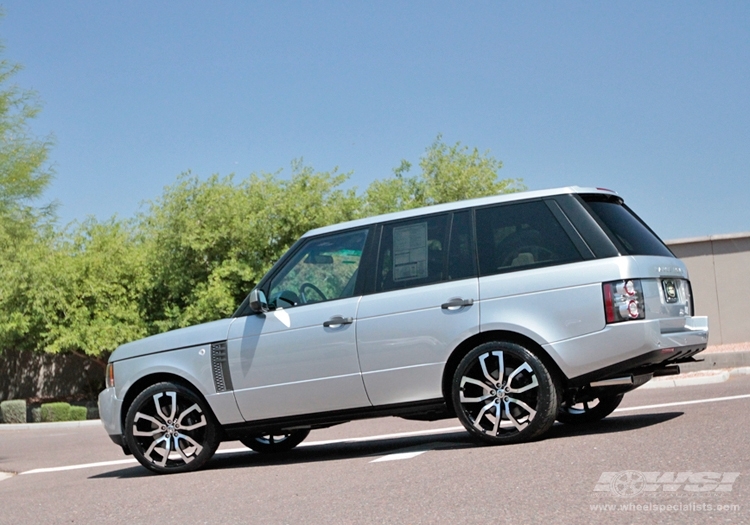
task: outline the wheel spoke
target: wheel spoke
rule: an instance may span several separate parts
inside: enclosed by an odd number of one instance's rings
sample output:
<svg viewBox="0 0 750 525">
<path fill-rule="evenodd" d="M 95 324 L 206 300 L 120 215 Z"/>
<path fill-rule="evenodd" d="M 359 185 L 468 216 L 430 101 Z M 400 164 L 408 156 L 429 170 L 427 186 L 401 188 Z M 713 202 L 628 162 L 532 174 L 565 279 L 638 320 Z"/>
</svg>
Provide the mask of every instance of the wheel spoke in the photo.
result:
<svg viewBox="0 0 750 525">
<path fill-rule="evenodd" d="M 461 378 L 460 388 L 460 392 L 459 394 L 461 402 L 474 403 L 481 402 L 493 396 L 489 393 L 495 388 L 487 385 L 479 380 L 469 377 L 465 376 Z M 485 395 L 478 397 L 466 397 L 463 391 L 466 383 L 472 384 L 482 388 L 483 390 L 487 392 Z"/>
<path fill-rule="evenodd" d="M 536 414 L 536 410 L 532 409 L 528 404 L 518 399 L 509 397 L 504 401 L 505 407 L 505 411 L 508 417 L 508 418 L 519 431 L 523 430 L 532 421 Z M 527 412 L 527 415 L 522 417 L 523 418 L 516 419 L 513 414 L 510 407 L 511 402 L 512 403 L 516 404 Z"/>
<path fill-rule="evenodd" d="M 477 415 L 473 423 L 474 427 L 483 432 L 487 432 L 481 425 L 481 421 L 483 417 L 485 417 L 486 413 L 496 405 L 492 403 L 489 403 L 482 408 Z"/>
<path fill-rule="evenodd" d="M 201 413 L 200 408 L 197 403 L 181 413 L 177 421 L 177 425 L 179 425 L 180 429 L 184 431 L 195 430 L 193 429 L 199 428 L 207 424 L 205 416 Z M 193 424 L 184 426 L 182 423 L 184 416 L 194 411 L 198 411 L 201 417 L 200 421 Z"/>
<path fill-rule="evenodd" d="M 167 436 L 162 436 L 162 437 L 152 442 L 148 449 L 144 452 L 144 456 L 156 465 L 163 467 L 165 466 L 169 455 L 170 441 Z M 154 451 L 158 453 L 162 456 L 162 460 L 159 462 L 154 458 L 151 455 Z M 163 448 L 156 448 L 161 443 L 165 444 Z"/>
<path fill-rule="evenodd" d="M 494 404 L 495 408 L 495 414 L 486 414 L 486 417 L 493 423 L 493 427 L 492 431 L 493 435 L 497 435 L 502 418 L 502 406 L 499 402 Z"/>
<path fill-rule="evenodd" d="M 165 421 L 173 421 L 177 411 L 176 392 L 162 392 L 153 396 L 154 401 L 157 413 Z M 159 400 L 165 394 L 171 398 L 171 408 L 170 415 L 166 416 L 163 412 Z"/>
<path fill-rule="evenodd" d="M 528 363 L 524 362 L 523 364 L 510 373 L 507 383 L 508 391 L 510 393 L 522 393 L 538 386 L 538 381 L 536 376 Z M 531 382 L 528 384 L 516 389 L 512 387 L 512 383 L 518 374 L 525 371 L 531 375 Z"/>
<path fill-rule="evenodd" d="M 174 436 L 174 442 L 175 448 L 186 463 L 191 462 L 196 456 L 200 454 L 203 448 L 202 446 L 189 436 L 179 433 Z M 183 450 L 179 445 L 179 439 L 187 442 L 191 445 Z"/>
<path fill-rule="evenodd" d="M 163 423 L 152 417 L 142 413 L 138 412 L 135 416 L 133 424 L 133 436 L 144 436 L 148 437 L 155 436 L 158 434 L 163 433 L 162 427 Z M 151 422 L 156 428 L 151 431 L 142 431 L 137 428 L 137 423 L 140 419 L 144 419 Z"/>
<path fill-rule="evenodd" d="M 493 351 L 493 352 L 484 354 L 479 357 L 480 366 L 486 379 L 493 385 L 502 382 L 504 375 L 504 357 L 502 351 Z M 487 358 L 491 355 L 498 357 L 498 377 L 496 378 L 493 377 L 488 370 L 486 362 Z"/>
</svg>

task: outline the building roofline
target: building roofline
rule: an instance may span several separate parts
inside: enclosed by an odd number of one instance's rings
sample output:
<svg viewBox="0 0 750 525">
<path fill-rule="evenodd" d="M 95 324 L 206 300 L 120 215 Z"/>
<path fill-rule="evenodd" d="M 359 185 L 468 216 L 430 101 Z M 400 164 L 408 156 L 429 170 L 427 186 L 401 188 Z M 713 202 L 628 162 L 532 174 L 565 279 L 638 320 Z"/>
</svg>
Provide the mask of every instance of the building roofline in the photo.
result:
<svg viewBox="0 0 750 525">
<path fill-rule="evenodd" d="M 707 236 L 696 237 L 677 239 L 665 241 L 665 244 L 670 245 L 678 245 L 695 243 L 706 242 L 741 239 L 750 238 L 750 232 L 739 232 L 741 233 L 718 234 Z"/>
</svg>

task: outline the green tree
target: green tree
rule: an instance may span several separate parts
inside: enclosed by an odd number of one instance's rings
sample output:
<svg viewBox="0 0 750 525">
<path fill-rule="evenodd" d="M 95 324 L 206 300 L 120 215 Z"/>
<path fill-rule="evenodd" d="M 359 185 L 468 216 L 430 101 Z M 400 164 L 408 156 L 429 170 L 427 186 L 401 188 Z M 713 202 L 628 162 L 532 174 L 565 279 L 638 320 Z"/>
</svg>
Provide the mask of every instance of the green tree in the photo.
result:
<svg viewBox="0 0 750 525">
<path fill-rule="evenodd" d="M 521 179 L 498 179 L 498 173 L 502 166 L 502 162 L 491 156 L 489 151 L 481 154 L 477 148 L 470 149 L 459 142 L 450 147 L 442 141 L 442 136 L 438 135 L 434 142 L 427 148 L 419 163 L 421 174 L 414 176 L 408 176 L 412 164 L 403 160 L 398 168 L 394 169 L 394 177 L 372 182 L 365 192 L 366 212 L 371 215 L 491 195 L 521 191 L 525 189 Z"/>
<path fill-rule="evenodd" d="M 0 247 L 7 248 L 20 235 L 29 235 L 39 219 L 51 216 L 52 206 L 39 208 L 32 204 L 43 194 L 53 175 L 47 163 L 51 139 L 36 139 L 30 131 L 30 120 L 38 115 L 40 107 L 35 93 L 10 83 L 13 76 L 20 71 L 21 66 L 2 59 L 0 63 Z M 0 44 L 0 53 L 4 50 Z"/>
<path fill-rule="evenodd" d="M 95 358 L 106 356 L 122 343 L 138 339 L 148 334 L 141 308 L 141 298 L 146 284 L 145 253 L 131 225 L 113 218 L 101 223 L 90 217 L 67 235 L 59 237 L 57 244 L 31 280 L 37 283 L 38 289 L 35 295 L 38 299 L 33 306 L 34 317 L 43 321 L 38 337 L 38 348 L 53 353 L 68 352 Z"/>
<path fill-rule="evenodd" d="M 22 67 L 3 58 L 0 62 L 0 348 L 35 346 L 29 335 L 34 332 L 35 321 L 30 315 L 29 307 L 37 283 L 28 280 L 30 268 L 36 268 L 49 255 L 50 243 L 54 236 L 54 206 L 35 206 L 50 181 L 53 174 L 47 162 L 51 140 L 34 138 L 29 121 L 38 115 L 40 108 L 35 92 L 21 88 L 10 82 Z M 4 50 L 0 44 L 0 54 Z"/>
<path fill-rule="evenodd" d="M 317 172 L 300 161 L 294 161 L 290 179 L 282 179 L 279 174 L 255 174 L 238 182 L 232 175 L 222 178 L 216 174 L 204 181 L 189 173 L 181 175 L 140 219 L 140 226 L 147 248 L 147 269 L 149 281 L 144 297 L 144 309 L 151 332 L 156 332 L 224 317 L 230 314 L 275 261 L 306 231 L 313 228 L 355 218 L 361 208 L 361 200 L 354 191 L 340 188 L 350 175 L 333 172 Z"/>
</svg>

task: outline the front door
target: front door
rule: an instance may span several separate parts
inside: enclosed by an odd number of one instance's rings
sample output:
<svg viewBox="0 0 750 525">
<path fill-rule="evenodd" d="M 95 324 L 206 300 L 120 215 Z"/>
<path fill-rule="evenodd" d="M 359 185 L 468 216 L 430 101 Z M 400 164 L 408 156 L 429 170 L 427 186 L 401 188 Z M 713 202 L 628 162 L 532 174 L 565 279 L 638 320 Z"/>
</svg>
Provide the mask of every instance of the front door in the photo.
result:
<svg viewBox="0 0 750 525">
<path fill-rule="evenodd" d="M 370 406 L 364 387 L 357 354 L 355 323 L 360 297 L 354 295 L 360 259 L 367 235 L 367 229 L 315 238 L 303 244 L 284 266 L 279 269 L 265 287 L 272 311 L 239 319 L 229 328 L 228 355 L 232 380 L 238 405 L 244 418 L 249 421 Z"/>
</svg>

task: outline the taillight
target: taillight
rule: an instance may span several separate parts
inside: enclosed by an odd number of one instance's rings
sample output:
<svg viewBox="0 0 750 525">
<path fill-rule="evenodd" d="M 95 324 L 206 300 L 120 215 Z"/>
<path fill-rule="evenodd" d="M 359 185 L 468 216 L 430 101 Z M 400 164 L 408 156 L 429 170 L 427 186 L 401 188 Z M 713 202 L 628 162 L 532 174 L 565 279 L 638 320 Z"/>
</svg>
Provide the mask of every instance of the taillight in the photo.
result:
<svg viewBox="0 0 750 525">
<path fill-rule="evenodd" d="M 106 367 L 105 376 L 105 384 L 107 388 L 111 388 L 115 386 L 114 375 L 114 367 L 112 363 L 108 363 Z"/>
<path fill-rule="evenodd" d="M 606 323 L 613 323 L 631 320 L 645 319 L 645 307 L 641 283 L 639 280 L 630 279 L 632 280 L 626 280 L 603 283 L 603 294 Z"/>
</svg>

